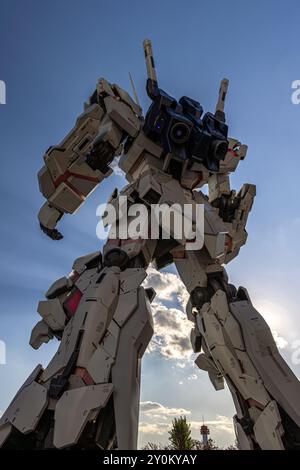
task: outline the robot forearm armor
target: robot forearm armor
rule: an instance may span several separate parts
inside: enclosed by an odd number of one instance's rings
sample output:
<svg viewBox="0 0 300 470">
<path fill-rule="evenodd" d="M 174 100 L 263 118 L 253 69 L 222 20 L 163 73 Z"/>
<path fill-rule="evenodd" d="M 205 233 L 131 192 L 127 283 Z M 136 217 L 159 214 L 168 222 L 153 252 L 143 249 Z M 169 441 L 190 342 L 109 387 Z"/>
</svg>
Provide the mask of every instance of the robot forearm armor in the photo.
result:
<svg viewBox="0 0 300 470">
<path fill-rule="evenodd" d="M 132 138 L 139 132 L 140 126 L 139 108 L 123 90 L 116 85 L 110 85 L 104 78 L 98 81 L 97 89 L 85 106 L 84 112 L 79 116 L 74 127 L 58 146 L 49 148 L 44 157 L 45 165 L 38 174 L 40 190 L 47 201 L 40 210 L 39 219 L 42 230 L 53 239 L 58 240 L 63 236 L 54 228 L 64 213 L 73 213 L 83 204 L 85 200 L 104 178 L 108 177 L 112 172 L 109 165 L 117 154 L 121 143 L 129 134 Z"/>
</svg>

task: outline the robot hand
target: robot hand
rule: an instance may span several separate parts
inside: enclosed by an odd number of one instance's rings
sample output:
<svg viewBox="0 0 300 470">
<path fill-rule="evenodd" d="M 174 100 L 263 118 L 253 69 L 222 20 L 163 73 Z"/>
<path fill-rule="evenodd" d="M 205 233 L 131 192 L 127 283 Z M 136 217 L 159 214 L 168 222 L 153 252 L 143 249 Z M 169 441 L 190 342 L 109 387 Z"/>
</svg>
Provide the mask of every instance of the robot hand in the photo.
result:
<svg viewBox="0 0 300 470">
<path fill-rule="evenodd" d="M 48 343 L 54 336 L 54 332 L 51 331 L 51 329 L 44 320 L 40 320 L 35 326 L 32 331 L 29 344 L 35 349 L 37 349 L 44 343 Z"/>
<path fill-rule="evenodd" d="M 256 189 L 255 185 L 249 184 L 244 184 L 237 194 L 233 192 L 232 197 L 228 197 L 222 207 L 222 217 L 224 217 L 225 222 L 229 222 L 229 242 L 228 246 L 229 250 L 224 261 L 226 263 L 236 257 L 241 247 L 246 243 L 247 237 L 247 232 L 246 227 L 249 214 L 251 210 L 254 198 L 256 194 Z M 219 213 L 221 216 L 221 209 Z"/>
<path fill-rule="evenodd" d="M 53 240 L 61 240 L 63 237 L 62 233 L 57 230 L 58 229 L 50 229 L 46 227 L 40 223 L 40 227 L 43 232 Z"/>
<path fill-rule="evenodd" d="M 224 194 L 212 203 L 213 206 L 219 209 L 219 215 L 225 222 L 232 223 L 235 221 L 239 221 L 240 225 L 246 225 L 248 215 L 251 209 L 254 197 L 256 193 L 256 189 L 255 185 L 249 184 L 244 184 L 237 194 L 233 189 L 229 194 Z"/>
<path fill-rule="evenodd" d="M 89 166 L 94 170 L 99 170 L 105 174 L 110 170 L 108 166 L 112 161 L 115 155 L 115 150 L 112 146 L 108 141 L 104 141 L 101 139 L 98 140 L 96 139 L 90 152 L 87 156 L 86 161 Z"/>
<path fill-rule="evenodd" d="M 56 225 L 63 215 L 64 214 L 54 207 L 52 207 L 47 201 L 42 207 L 39 213 L 38 217 L 40 225 L 41 230 L 48 236 L 53 240 L 60 240 L 64 237 L 56 228 L 55 229 Z"/>
<path fill-rule="evenodd" d="M 230 194 L 224 194 L 213 202 L 212 205 L 217 208 L 219 209 L 219 213 L 220 217 L 225 221 L 223 222 L 227 222 L 231 223 L 233 221 L 235 214 L 236 209 L 239 207 L 241 201 L 241 197 L 238 195 L 237 197 L 235 191 L 231 191 Z"/>
</svg>

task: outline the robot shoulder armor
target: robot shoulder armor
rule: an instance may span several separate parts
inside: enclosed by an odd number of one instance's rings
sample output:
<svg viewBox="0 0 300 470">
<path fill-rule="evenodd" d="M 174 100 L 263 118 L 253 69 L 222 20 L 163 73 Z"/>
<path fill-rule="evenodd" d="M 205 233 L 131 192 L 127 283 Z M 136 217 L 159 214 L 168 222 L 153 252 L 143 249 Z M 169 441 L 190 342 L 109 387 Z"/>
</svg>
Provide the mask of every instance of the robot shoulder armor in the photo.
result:
<svg viewBox="0 0 300 470">
<path fill-rule="evenodd" d="M 77 258 L 74 262 L 71 268 L 79 274 L 81 274 L 84 270 L 95 266 L 101 263 L 102 259 L 101 252 L 97 251 L 87 255 Z"/>
<path fill-rule="evenodd" d="M 133 100 L 129 94 L 118 85 L 113 83 L 112 87 L 118 96 L 121 100 L 122 101 L 127 104 L 138 117 L 142 117 L 142 110 L 140 106 Z"/>
<path fill-rule="evenodd" d="M 128 92 L 123 89 L 116 83 L 110 84 L 105 78 L 101 77 L 97 83 L 97 93 L 104 98 L 109 96 L 115 98 L 117 98 L 130 107 L 134 114 L 138 116 L 138 117 L 142 117 L 142 110 L 140 106 L 132 99 Z"/>
</svg>

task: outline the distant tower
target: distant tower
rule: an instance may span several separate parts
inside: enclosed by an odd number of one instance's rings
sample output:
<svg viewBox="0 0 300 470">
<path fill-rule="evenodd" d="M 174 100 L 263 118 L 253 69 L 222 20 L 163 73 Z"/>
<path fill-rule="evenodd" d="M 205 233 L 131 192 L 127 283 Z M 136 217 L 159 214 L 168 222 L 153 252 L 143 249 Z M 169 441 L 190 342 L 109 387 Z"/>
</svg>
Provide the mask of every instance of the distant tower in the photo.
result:
<svg viewBox="0 0 300 470">
<path fill-rule="evenodd" d="M 202 437 L 202 441 L 203 447 L 206 447 L 208 444 L 208 437 L 210 433 L 209 429 L 204 423 L 204 417 L 203 419 L 203 424 L 200 429 L 200 433 Z"/>
</svg>

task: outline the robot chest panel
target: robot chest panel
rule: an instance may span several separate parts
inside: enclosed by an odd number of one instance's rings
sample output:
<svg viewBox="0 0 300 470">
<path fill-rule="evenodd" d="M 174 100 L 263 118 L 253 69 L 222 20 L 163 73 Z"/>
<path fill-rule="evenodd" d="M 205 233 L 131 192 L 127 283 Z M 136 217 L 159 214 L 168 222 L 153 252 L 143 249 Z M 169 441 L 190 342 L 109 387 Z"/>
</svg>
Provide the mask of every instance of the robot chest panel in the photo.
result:
<svg viewBox="0 0 300 470">
<path fill-rule="evenodd" d="M 163 148 L 155 143 L 150 139 L 141 131 L 135 139 L 130 144 L 126 149 L 119 162 L 119 166 L 126 174 L 129 180 L 136 179 L 144 169 L 145 165 L 162 170 L 163 168 Z"/>
<path fill-rule="evenodd" d="M 162 147 L 154 142 L 141 131 L 122 156 L 119 163 L 120 168 L 126 173 L 127 178 L 130 182 L 135 181 L 145 171 L 151 169 L 155 169 L 168 175 L 179 181 L 183 188 L 191 189 L 202 186 L 206 181 L 208 172 L 201 164 L 195 163 L 188 165 L 188 162 L 180 159 L 177 155 L 172 153 L 166 154 Z"/>
</svg>

